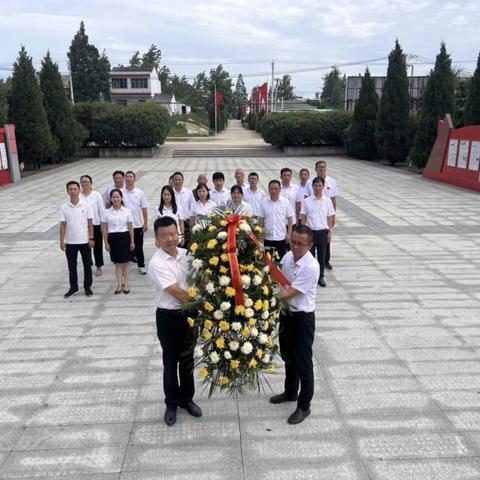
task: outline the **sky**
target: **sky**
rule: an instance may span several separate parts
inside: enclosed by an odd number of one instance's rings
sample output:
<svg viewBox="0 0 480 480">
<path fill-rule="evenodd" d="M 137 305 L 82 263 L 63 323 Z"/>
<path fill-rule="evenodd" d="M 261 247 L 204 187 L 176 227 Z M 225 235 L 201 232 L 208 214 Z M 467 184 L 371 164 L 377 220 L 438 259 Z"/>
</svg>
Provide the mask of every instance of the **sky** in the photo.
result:
<svg viewBox="0 0 480 480">
<path fill-rule="evenodd" d="M 270 79 L 273 59 L 276 78 L 289 73 L 297 95 L 310 98 L 322 89 L 323 77 L 334 64 L 346 75 L 359 75 L 367 65 L 373 75 L 385 75 L 388 55 L 397 37 L 416 75 L 428 74 L 439 50 L 441 41 L 445 41 L 454 64 L 468 75 L 474 72 L 479 51 L 480 0 L 295 0 L 239 0 L 231 1 L 179 0 L 175 1 L 155 0 L 10 0 L 0 16 L 0 77 L 8 76 L 22 44 L 39 70 L 42 58 L 48 49 L 62 72 L 67 72 L 66 53 L 82 19 L 90 41 L 101 51 L 105 50 L 112 65 L 125 64 L 136 50 L 145 51 L 154 43 L 162 50 L 162 61 L 173 73 L 193 78 L 198 73 L 222 63 L 235 82 L 239 73 L 243 74 L 248 90 Z"/>
</svg>

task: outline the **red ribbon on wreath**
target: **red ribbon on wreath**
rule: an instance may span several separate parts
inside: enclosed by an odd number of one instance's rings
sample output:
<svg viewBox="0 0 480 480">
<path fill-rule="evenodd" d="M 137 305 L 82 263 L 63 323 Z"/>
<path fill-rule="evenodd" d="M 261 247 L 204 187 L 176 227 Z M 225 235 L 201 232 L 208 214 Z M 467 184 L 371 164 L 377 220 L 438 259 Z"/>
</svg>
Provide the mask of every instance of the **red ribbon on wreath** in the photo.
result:
<svg viewBox="0 0 480 480">
<path fill-rule="evenodd" d="M 228 223 L 227 234 L 227 253 L 228 255 L 232 281 L 232 285 L 235 290 L 235 301 L 236 305 L 244 305 L 243 288 L 238 261 L 236 242 L 236 230 L 243 218 L 240 214 L 230 217 L 224 219 Z M 288 280 L 277 267 L 266 252 L 263 251 L 263 259 L 266 265 L 269 266 L 273 278 L 284 288 L 291 283 Z M 251 239 L 260 250 L 263 250 L 263 247 L 251 229 L 248 234 Z"/>
</svg>

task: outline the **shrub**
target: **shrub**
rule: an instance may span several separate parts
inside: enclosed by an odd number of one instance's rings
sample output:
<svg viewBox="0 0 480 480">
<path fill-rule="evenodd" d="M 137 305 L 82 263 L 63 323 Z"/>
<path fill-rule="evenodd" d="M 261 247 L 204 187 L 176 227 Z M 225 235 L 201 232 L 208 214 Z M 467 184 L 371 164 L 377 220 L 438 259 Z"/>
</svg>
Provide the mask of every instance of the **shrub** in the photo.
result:
<svg viewBox="0 0 480 480">
<path fill-rule="evenodd" d="M 266 142 L 279 147 L 289 146 L 328 145 L 341 145 L 343 132 L 350 125 L 352 118 L 351 112 L 334 110 L 325 112 L 272 113 L 263 118 L 260 124 L 260 132 Z"/>
</svg>

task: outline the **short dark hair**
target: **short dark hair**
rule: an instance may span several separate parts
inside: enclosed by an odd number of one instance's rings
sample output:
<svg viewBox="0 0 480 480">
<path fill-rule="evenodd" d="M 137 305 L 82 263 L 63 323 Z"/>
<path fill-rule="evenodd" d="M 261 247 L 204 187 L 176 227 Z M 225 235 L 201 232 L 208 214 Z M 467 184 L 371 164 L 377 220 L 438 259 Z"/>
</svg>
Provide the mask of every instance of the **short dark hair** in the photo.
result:
<svg viewBox="0 0 480 480">
<path fill-rule="evenodd" d="M 130 170 L 125 172 L 125 176 L 129 174 L 131 174 L 135 177 L 133 178 L 136 178 L 136 176 L 135 172 L 134 172 Z"/>
<path fill-rule="evenodd" d="M 113 172 L 112 177 L 116 177 L 114 176 L 118 174 L 121 175 L 123 178 L 125 175 L 125 173 L 124 172 L 120 170 L 117 170 Z"/>
<path fill-rule="evenodd" d="M 316 177 L 312 180 L 312 185 L 318 183 L 322 183 L 322 185 L 325 185 L 325 183 L 324 179 L 318 176 Z"/>
<path fill-rule="evenodd" d="M 327 162 L 324 160 L 319 160 L 315 163 L 315 167 L 316 169 L 319 165 L 324 164 L 326 166 L 327 166 Z"/>
<path fill-rule="evenodd" d="M 184 176 L 182 172 L 178 171 L 177 171 L 172 174 L 172 178 L 178 175 L 182 177 L 183 180 Z"/>
<path fill-rule="evenodd" d="M 214 181 L 220 179 L 225 180 L 225 177 L 223 173 L 221 172 L 215 172 L 214 174 L 213 172 L 212 179 Z"/>
<path fill-rule="evenodd" d="M 292 170 L 290 168 L 286 167 L 284 168 L 282 168 L 280 172 L 280 176 L 284 175 L 282 174 L 286 172 L 292 173 Z"/>
<path fill-rule="evenodd" d="M 274 180 L 270 180 L 268 184 L 268 187 L 269 189 L 272 184 L 277 184 L 281 189 L 281 184 L 279 180 L 273 179 Z"/>
<path fill-rule="evenodd" d="M 206 189 L 207 193 L 207 200 L 211 199 L 210 198 L 209 190 L 208 186 L 204 183 L 199 183 L 194 190 L 195 193 L 197 198 L 198 198 L 198 191 L 201 189 Z"/>
<path fill-rule="evenodd" d="M 243 188 L 241 186 L 237 185 L 233 185 L 230 190 L 230 193 L 232 193 L 236 191 L 243 195 Z"/>
<path fill-rule="evenodd" d="M 174 225 L 178 228 L 177 221 L 173 218 L 168 216 L 164 216 L 166 217 L 157 218 L 154 223 L 154 228 L 155 236 L 157 236 L 157 233 L 160 228 L 167 227 Z"/>
<path fill-rule="evenodd" d="M 306 168 L 301 168 L 299 172 L 301 174 L 303 172 L 307 172 L 305 173 L 309 174 L 309 170 Z"/>
<path fill-rule="evenodd" d="M 92 177 L 89 175 L 83 175 L 80 178 L 80 182 L 82 179 L 83 178 L 87 178 L 92 184 L 93 182 Z"/>
<path fill-rule="evenodd" d="M 305 225 L 296 225 L 293 230 L 293 232 L 295 232 L 299 234 L 306 234 L 308 238 L 308 241 L 311 242 L 313 241 L 313 232 L 311 228 Z"/>
<path fill-rule="evenodd" d="M 249 172 L 248 178 L 252 177 L 254 176 L 258 178 L 259 176 L 257 172 L 251 172 L 250 174 Z"/>
<path fill-rule="evenodd" d="M 68 191 L 68 187 L 71 185 L 75 185 L 79 187 L 77 188 L 80 188 L 80 184 L 76 181 L 72 180 L 73 181 L 68 181 L 66 184 L 66 188 Z"/>
</svg>

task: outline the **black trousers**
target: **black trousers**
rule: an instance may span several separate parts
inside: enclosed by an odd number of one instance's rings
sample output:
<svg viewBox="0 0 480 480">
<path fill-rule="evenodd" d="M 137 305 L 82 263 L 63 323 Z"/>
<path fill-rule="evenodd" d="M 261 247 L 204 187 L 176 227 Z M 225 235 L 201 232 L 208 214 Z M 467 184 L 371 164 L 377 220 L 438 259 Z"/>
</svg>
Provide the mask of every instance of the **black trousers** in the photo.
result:
<svg viewBox="0 0 480 480">
<path fill-rule="evenodd" d="M 143 227 L 138 228 L 134 228 L 134 239 L 135 247 L 134 254 L 139 268 L 145 267 L 145 259 L 143 249 L 143 240 L 144 236 Z"/>
<path fill-rule="evenodd" d="M 316 257 L 319 263 L 320 267 L 320 278 L 324 277 L 325 266 L 326 262 L 326 254 L 328 242 L 328 228 L 323 230 L 313 230 L 313 245 L 311 249 L 311 253 L 315 256 L 315 250 L 316 252 Z"/>
<path fill-rule="evenodd" d="M 161 343 L 163 354 L 163 385 L 165 397 L 165 402 L 168 408 L 175 410 L 178 405 L 185 405 L 192 400 L 195 392 L 193 371 L 194 367 L 194 362 L 193 353 L 196 340 L 196 329 L 189 327 L 187 320 L 187 315 L 183 312 L 179 310 L 167 310 L 157 308 L 156 315 L 157 335 Z"/>
<path fill-rule="evenodd" d="M 330 259 L 331 255 L 330 250 L 331 242 L 327 242 L 327 245 L 325 255 L 325 263 L 330 263 Z"/>
<path fill-rule="evenodd" d="M 103 240 L 102 236 L 101 225 L 93 225 L 94 238 L 95 244 L 93 250 L 95 262 L 95 266 L 98 268 L 104 266 L 103 255 Z"/>
<path fill-rule="evenodd" d="M 310 403 L 314 393 L 314 376 L 312 355 L 312 348 L 314 339 L 315 323 L 315 312 L 285 312 L 280 315 L 279 339 L 281 356 L 285 364 L 286 375 L 284 387 L 287 395 L 292 398 L 297 397 L 298 390 L 300 385 L 300 391 L 297 404 L 298 408 L 306 409 L 310 407 Z"/>
<path fill-rule="evenodd" d="M 65 250 L 68 265 L 70 289 L 78 290 L 77 262 L 78 252 L 80 252 L 82 260 L 84 272 L 84 288 L 90 288 L 92 284 L 91 255 L 91 251 L 88 242 L 84 244 L 66 244 L 66 252 Z"/>
<path fill-rule="evenodd" d="M 265 239 L 264 241 L 264 245 L 265 247 L 269 247 L 275 251 L 278 252 L 280 259 L 287 253 L 287 247 L 286 240 L 274 241 L 276 240 L 269 240 Z"/>
</svg>

